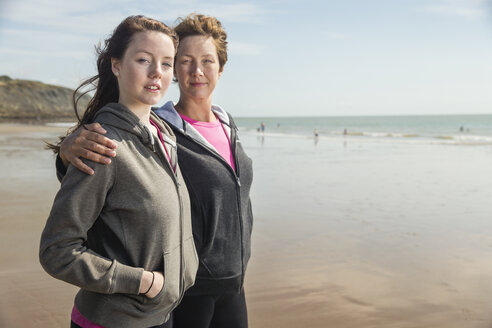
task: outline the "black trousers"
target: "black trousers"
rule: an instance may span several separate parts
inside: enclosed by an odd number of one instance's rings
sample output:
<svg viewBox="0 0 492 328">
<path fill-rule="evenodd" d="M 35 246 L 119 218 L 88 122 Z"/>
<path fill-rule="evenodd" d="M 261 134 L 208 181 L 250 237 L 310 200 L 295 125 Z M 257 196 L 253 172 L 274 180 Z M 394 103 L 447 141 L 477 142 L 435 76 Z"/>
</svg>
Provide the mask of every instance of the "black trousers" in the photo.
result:
<svg viewBox="0 0 492 328">
<path fill-rule="evenodd" d="M 173 320 L 173 328 L 248 328 L 247 309 L 244 290 L 237 294 L 212 295 L 200 296 L 185 296 L 172 314 Z"/>
</svg>

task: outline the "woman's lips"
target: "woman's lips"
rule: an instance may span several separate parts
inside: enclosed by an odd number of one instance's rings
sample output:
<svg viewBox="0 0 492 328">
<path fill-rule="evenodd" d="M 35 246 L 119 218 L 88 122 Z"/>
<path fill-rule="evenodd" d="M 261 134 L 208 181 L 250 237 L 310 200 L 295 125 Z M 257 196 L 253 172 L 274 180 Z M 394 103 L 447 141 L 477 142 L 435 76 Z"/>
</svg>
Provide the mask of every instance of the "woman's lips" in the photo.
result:
<svg viewBox="0 0 492 328">
<path fill-rule="evenodd" d="M 151 84 L 153 85 L 149 85 L 145 86 L 146 89 L 152 92 L 156 92 L 160 90 L 160 86 L 156 84 Z"/>
</svg>

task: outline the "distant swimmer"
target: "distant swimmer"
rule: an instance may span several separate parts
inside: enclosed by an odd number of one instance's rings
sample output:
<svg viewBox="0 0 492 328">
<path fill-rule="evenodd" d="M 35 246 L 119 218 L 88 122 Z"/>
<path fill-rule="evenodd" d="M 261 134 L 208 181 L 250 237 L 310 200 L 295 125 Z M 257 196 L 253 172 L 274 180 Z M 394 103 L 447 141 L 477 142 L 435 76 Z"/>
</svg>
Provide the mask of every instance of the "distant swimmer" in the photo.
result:
<svg viewBox="0 0 492 328">
<path fill-rule="evenodd" d="M 319 134 L 317 130 L 315 128 L 314 131 L 314 136 L 317 137 L 319 136 Z"/>
<path fill-rule="evenodd" d="M 261 122 L 261 132 L 264 132 L 265 128 L 265 126 L 264 122 Z"/>
<path fill-rule="evenodd" d="M 347 129 L 344 129 L 343 134 L 345 135 L 349 134 L 348 133 Z"/>
<path fill-rule="evenodd" d="M 460 132 L 464 132 L 464 126 L 461 126 L 460 128 Z"/>
</svg>

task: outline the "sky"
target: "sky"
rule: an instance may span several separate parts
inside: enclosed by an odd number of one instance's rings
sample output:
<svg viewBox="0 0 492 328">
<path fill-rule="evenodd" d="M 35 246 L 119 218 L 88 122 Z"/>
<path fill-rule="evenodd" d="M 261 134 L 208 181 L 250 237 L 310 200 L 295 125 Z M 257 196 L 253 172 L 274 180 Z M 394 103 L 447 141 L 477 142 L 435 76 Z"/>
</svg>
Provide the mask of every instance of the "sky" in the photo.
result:
<svg viewBox="0 0 492 328">
<path fill-rule="evenodd" d="M 194 1 L 161 0 L 157 1 L 95 0 L 74 1 L 60 0 L 0 0 L 0 74 L 17 79 L 27 79 L 74 88 L 83 80 L 95 74 L 95 44 L 103 41 L 124 18 L 130 15 L 142 14 L 174 25 L 178 17 L 194 12 L 216 16 L 228 32 L 229 60 L 212 100 L 236 116 L 322 116 L 456 114 L 492 114 L 492 0 L 322 0 Z M 179 94 L 177 85 L 173 84 L 161 103 L 170 100 L 177 101 Z"/>
</svg>

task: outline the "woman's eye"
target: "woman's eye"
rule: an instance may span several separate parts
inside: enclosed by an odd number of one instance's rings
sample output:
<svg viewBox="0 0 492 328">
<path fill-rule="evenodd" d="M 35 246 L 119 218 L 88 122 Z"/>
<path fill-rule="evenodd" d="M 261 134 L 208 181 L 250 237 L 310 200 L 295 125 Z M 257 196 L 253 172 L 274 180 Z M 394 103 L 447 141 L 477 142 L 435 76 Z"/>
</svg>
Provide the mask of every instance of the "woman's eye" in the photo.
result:
<svg viewBox="0 0 492 328">
<path fill-rule="evenodd" d="M 141 58 L 137 60 L 139 63 L 150 63 L 150 61 L 148 61 L 148 60 L 144 58 Z"/>
<path fill-rule="evenodd" d="M 161 65 L 168 67 L 172 67 L 173 66 L 172 63 L 168 62 L 165 62 Z"/>
</svg>

